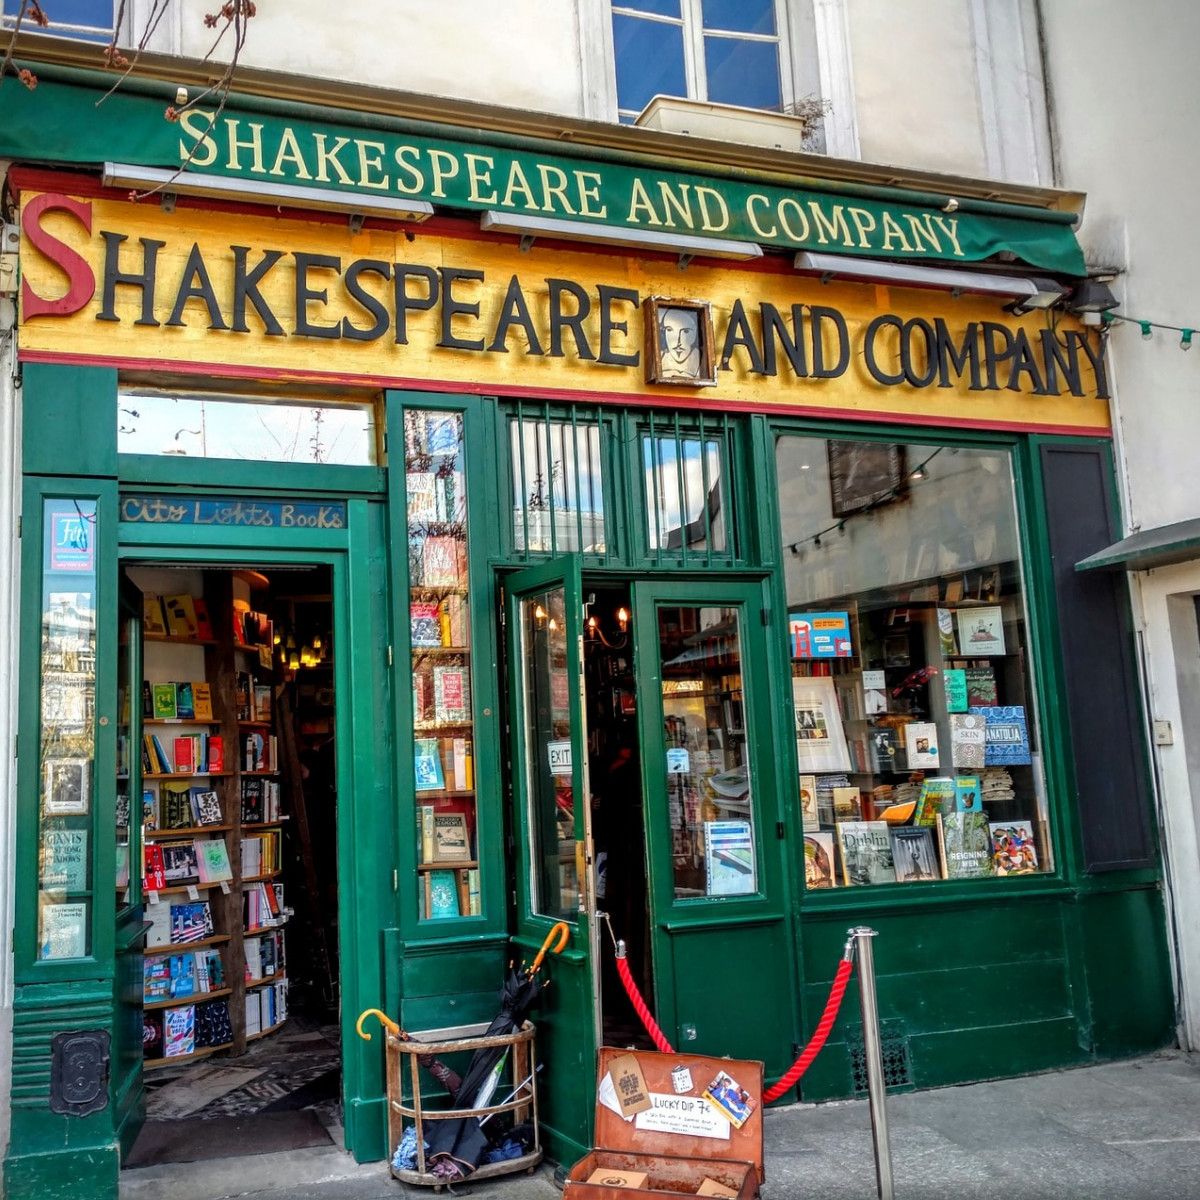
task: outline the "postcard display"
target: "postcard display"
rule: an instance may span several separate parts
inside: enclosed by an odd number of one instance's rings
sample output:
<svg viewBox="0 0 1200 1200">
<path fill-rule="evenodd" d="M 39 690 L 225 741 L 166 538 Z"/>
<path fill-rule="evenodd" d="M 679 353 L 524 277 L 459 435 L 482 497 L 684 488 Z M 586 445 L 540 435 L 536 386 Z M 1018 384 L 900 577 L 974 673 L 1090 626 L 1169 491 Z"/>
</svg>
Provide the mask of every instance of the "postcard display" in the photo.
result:
<svg viewBox="0 0 1200 1200">
<path fill-rule="evenodd" d="M 463 422 L 461 414 L 411 410 L 405 414 L 405 455 L 410 596 L 409 603 L 416 813 L 418 911 L 421 920 L 443 920 L 481 914 L 477 837 L 468 592 L 467 515 L 464 480 Z"/>
<path fill-rule="evenodd" d="M 804 830 L 806 886 L 811 889 L 1029 874 L 1052 870 L 1052 858 L 1029 699 L 1031 692 L 1022 605 L 1013 563 L 844 600 L 821 612 L 793 611 L 789 615 L 795 721 Z"/>
<path fill-rule="evenodd" d="M 203 594 L 144 595 L 142 711 L 142 792 L 140 809 L 143 837 L 145 917 L 150 923 L 144 956 L 143 1043 L 145 1067 L 172 1065 L 224 1050 L 239 1052 L 251 1041 L 277 1031 L 288 1017 L 284 929 L 288 916 L 280 880 L 283 823 L 274 719 L 275 684 L 273 630 L 260 594 L 250 593 L 247 578 L 262 586 L 262 576 L 212 572 L 204 577 Z"/>
</svg>

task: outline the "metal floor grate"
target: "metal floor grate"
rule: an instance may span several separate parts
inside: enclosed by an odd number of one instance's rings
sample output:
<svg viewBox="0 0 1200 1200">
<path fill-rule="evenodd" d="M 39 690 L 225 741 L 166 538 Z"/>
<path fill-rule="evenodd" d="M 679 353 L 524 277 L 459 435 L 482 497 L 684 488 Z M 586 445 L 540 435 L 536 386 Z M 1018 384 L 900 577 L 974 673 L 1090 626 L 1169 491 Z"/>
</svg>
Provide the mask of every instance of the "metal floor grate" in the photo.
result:
<svg viewBox="0 0 1200 1200">
<path fill-rule="evenodd" d="M 880 1040 L 885 1084 L 890 1089 L 911 1088 L 913 1084 L 908 1036 L 885 1036 Z M 849 1043 L 853 1089 L 856 1095 L 866 1095 L 868 1090 L 865 1049 L 860 1035 Z"/>
</svg>

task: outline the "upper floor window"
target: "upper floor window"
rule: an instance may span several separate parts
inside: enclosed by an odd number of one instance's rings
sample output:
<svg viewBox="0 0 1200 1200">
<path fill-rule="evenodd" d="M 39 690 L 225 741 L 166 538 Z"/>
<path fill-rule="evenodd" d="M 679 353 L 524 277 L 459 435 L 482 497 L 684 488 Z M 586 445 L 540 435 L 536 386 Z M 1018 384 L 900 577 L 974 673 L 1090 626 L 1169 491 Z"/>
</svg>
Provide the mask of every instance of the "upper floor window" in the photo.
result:
<svg viewBox="0 0 1200 1200">
<path fill-rule="evenodd" d="M 619 118 L 631 123 L 655 95 L 678 96 L 779 112 L 792 97 L 786 54 L 780 48 L 786 29 L 782 0 L 614 0 L 612 7 Z"/>
<path fill-rule="evenodd" d="M 45 0 L 43 7 L 50 24 L 44 27 L 34 24 L 27 10 L 22 23 L 22 32 L 43 32 L 90 41 L 107 43 L 111 41 L 115 27 L 114 0 Z M 0 0 L 2 4 L 3 27 L 7 29 L 12 27 L 22 6 L 22 0 Z"/>
</svg>

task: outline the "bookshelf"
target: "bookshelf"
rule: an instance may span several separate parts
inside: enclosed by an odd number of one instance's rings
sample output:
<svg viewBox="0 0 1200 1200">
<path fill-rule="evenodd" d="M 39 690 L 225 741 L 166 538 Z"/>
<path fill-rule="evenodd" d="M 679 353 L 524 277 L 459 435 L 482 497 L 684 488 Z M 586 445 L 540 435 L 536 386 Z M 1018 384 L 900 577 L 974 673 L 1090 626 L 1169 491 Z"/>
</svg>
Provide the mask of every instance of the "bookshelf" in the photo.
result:
<svg viewBox="0 0 1200 1200">
<path fill-rule="evenodd" d="M 143 1014 L 146 1068 L 189 1063 L 222 1051 L 242 1053 L 249 1037 L 276 1031 L 286 1022 L 286 959 L 282 931 L 273 927 L 268 971 L 264 971 L 258 931 L 246 925 L 247 893 L 252 890 L 268 911 L 282 912 L 280 799 L 273 717 L 275 685 L 273 629 L 264 613 L 266 580 L 221 570 L 144 571 L 143 725 L 143 832 L 146 915 L 150 923 L 144 960 Z M 272 991 L 270 1004 L 261 1003 L 262 990 Z"/>
<path fill-rule="evenodd" d="M 418 919 L 436 921 L 480 915 L 480 900 L 471 668 L 468 557 L 462 414 L 410 409 L 404 418 L 407 521 L 409 552 L 409 625 L 412 684 Z"/>
</svg>

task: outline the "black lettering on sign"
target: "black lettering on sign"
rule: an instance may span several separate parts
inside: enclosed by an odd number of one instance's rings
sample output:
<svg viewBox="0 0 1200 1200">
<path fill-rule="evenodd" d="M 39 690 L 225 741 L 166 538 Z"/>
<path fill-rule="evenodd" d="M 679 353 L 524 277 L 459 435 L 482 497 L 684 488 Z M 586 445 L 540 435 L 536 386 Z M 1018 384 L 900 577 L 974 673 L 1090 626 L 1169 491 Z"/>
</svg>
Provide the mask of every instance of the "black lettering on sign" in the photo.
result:
<svg viewBox="0 0 1200 1200">
<path fill-rule="evenodd" d="M 246 320 L 247 303 L 253 307 L 263 324 L 265 333 L 270 336 L 287 336 L 284 330 L 259 290 L 259 286 L 265 277 L 284 256 L 282 251 L 265 249 L 259 262 L 251 269 L 248 264 L 249 246 L 231 246 L 234 256 L 233 330 L 237 332 L 250 332 Z"/>
<path fill-rule="evenodd" d="M 186 324 L 183 318 L 184 307 L 191 300 L 200 300 L 207 310 L 210 329 L 225 330 L 229 328 L 221 312 L 205 262 L 198 243 L 194 243 L 187 259 L 172 312 L 165 324 L 169 326 L 182 326 Z"/>
<path fill-rule="evenodd" d="M 453 331 L 454 317 L 470 317 L 478 320 L 480 313 L 480 303 L 460 300 L 453 294 L 456 283 L 471 281 L 483 283 L 484 271 L 454 268 L 440 268 L 442 290 L 441 325 L 441 337 L 437 344 L 439 347 L 478 351 L 484 350 L 484 338 L 460 338 Z"/>
<path fill-rule="evenodd" d="M 582 360 L 595 360 L 595 355 L 589 343 L 583 326 L 591 310 L 591 301 L 585 289 L 577 283 L 566 279 L 547 278 L 548 288 L 550 341 L 549 357 L 564 357 L 563 342 L 563 330 L 569 330 L 574 338 L 576 357 Z M 569 294 L 573 298 L 575 306 L 574 312 L 563 311 L 562 297 Z"/>
<path fill-rule="evenodd" d="M 144 238 L 138 239 L 142 249 L 142 269 L 138 271 L 121 272 L 119 261 L 121 245 L 128 240 L 127 235 L 101 230 L 105 248 L 101 311 L 97 315 L 97 320 L 116 322 L 120 320 L 115 311 L 116 287 L 123 286 L 135 288 L 141 292 L 141 316 L 135 321 L 136 325 L 157 327 L 159 323 L 154 315 L 155 284 L 158 252 L 166 242 Z"/>
<path fill-rule="evenodd" d="M 415 264 L 409 265 L 395 264 L 394 286 L 396 317 L 395 344 L 408 345 L 408 330 L 407 317 L 409 311 L 428 311 L 438 303 L 441 288 L 437 272 L 431 267 Z M 410 296 L 407 283 L 410 277 L 425 280 L 427 289 L 425 297 Z"/>
<path fill-rule="evenodd" d="M 329 325 L 315 323 L 309 316 L 308 307 L 310 303 L 318 303 L 323 306 L 328 306 L 328 290 L 309 287 L 309 271 L 322 270 L 341 271 L 341 257 L 303 252 L 294 252 L 295 272 L 295 332 L 299 336 L 327 339 L 338 339 L 341 334 L 341 323 L 336 321 Z"/>
<path fill-rule="evenodd" d="M 640 296 L 637 290 L 600 285 L 597 289 L 600 307 L 600 350 L 598 361 L 609 365 L 636 366 L 640 363 L 640 353 L 636 351 L 631 354 L 621 354 L 614 349 L 612 342 L 614 332 L 628 335 L 628 321 L 616 321 L 613 315 L 613 304 L 623 303 L 637 307 L 640 303 Z"/>
<path fill-rule="evenodd" d="M 348 316 L 342 318 L 340 335 L 348 340 L 369 341 L 379 338 L 388 330 L 389 314 L 384 304 L 361 284 L 360 277 L 365 274 L 374 274 L 386 281 L 391 278 L 391 265 L 381 260 L 359 259 L 350 263 L 346 270 L 344 278 L 346 289 L 352 300 L 373 317 L 373 324 L 365 328 L 353 324 Z"/>
</svg>

